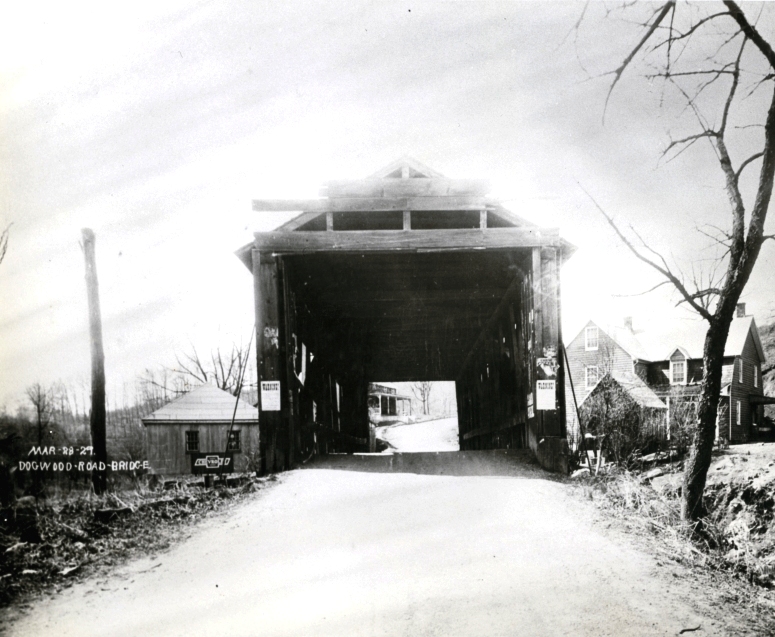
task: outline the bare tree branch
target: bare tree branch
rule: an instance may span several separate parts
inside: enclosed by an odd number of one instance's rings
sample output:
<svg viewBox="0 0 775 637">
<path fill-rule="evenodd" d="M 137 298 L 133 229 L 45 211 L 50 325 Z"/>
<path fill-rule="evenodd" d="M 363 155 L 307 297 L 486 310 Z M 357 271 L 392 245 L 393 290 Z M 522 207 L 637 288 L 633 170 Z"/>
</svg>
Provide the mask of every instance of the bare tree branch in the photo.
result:
<svg viewBox="0 0 775 637">
<path fill-rule="evenodd" d="M 763 155 L 763 150 L 752 155 L 742 162 L 735 174 L 736 179 L 739 183 L 739 179 L 743 170 L 747 166 L 752 162 L 762 157 Z"/>
<path fill-rule="evenodd" d="M 6 255 L 8 247 L 9 236 L 10 234 L 10 229 L 13 224 L 11 222 L 0 234 L 0 262 L 1 264 Z"/>
<path fill-rule="evenodd" d="M 603 111 L 603 121 L 607 107 L 611 94 L 627 68 L 643 46 L 652 36 L 670 10 L 675 8 L 675 0 L 668 0 L 662 7 L 657 16 L 649 27 L 647 31 L 638 43 L 630 52 L 618 68 L 613 72 L 614 78 L 609 88 Z"/>
<path fill-rule="evenodd" d="M 737 3 L 731 0 L 724 0 L 724 4 L 728 9 L 731 16 L 738 24 L 743 32 L 761 52 L 765 56 L 771 67 L 775 68 L 775 52 L 770 45 L 761 35 L 754 26 L 750 24 Z"/>
<path fill-rule="evenodd" d="M 711 320 L 711 315 L 702 305 L 698 304 L 691 294 L 685 287 L 683 283 L 671 270 L 667 265 L 664 258 L 646 245 L 647 249 L 658 256 L 663 265 L 661 265 L 643 255 L 621 231 L 611 217 L 607 214 L 590 193 L 579 184 L 579 186 L 590 199 L 597 209 L 604 217 L 622 241 L 637 258 L 650 266 L 659 272 L 668 279 L 683 296 L 687 303 L 699 314 L 707 320 Z"/>
</svg>

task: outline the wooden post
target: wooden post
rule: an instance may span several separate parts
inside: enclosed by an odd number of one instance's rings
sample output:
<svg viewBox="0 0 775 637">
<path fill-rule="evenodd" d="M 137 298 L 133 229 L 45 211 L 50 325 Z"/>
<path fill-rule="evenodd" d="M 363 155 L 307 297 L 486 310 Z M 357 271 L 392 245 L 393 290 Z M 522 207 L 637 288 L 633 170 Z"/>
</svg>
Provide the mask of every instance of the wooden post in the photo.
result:
<svg viewBox="0 0 775 637">
<path fill-rule="evenodd" d="M 553 358 L 559 366 L 559 274 L 557 266 L 557 257 L 555 248 L 534 248 L 533 253 L 533 270 L 535 329 L 535 358 Z M 560 379 L 554 376 L 556 397 L 555 409 L 536 411 L 536 415 L 540 417 L 541 427 L 538 436 L 564 436 L 565 428 L 560 416 L 564 413 L 564 406 L 558 404 L 560 395 L 557 385 Z M 536 384 L 534 379 L 533 388 L 534 393 Z"/>
<path fill-rule="evenodd" d="M 291 275 L 290 268 L 281 260 L 279 267 L 283 307 L 283 343 L 285 351 L 285 372 L 286 386 L 283 393 L 283 398 L 287 398 L 287 404 L 284 409 L 284 421 L 287 433 L 288 455 L 288 469 L 295 468 L 298 447 L 300 443 L 300 392 L 296 385 L 295 364 L 296 347 L 301 352 L 301 340 L 297 330 L 295 306 L 291 291 Z"/>
<path fill-rule="evenodd" d="M 285 384 L 281 374 L 281 366 L 279 308 L 280 301 L 278 271 L 277 263 L 273 257 L 262 257 L 258 250 L 252 250 L 257 342 L 257 366 L 259 385 L 259 413 L 260 437 L 265 439 L 262 445 L 263 451 L 262 463 L 264 472 L 274 472 L 281 468 L 285 458 L 278 458 L 277 448 L 278 436 L 282 423 L 282 412 L 278 410 L 267 410 L 262 402 L 261 381 L 278 381 L 282 392 Z"/>
<path fill-rule="evenodd" d="M 91 401 L 90 430 L 95 463 L 97 468 L 92 471 L 92 482 L 95 493 L 99 495 L 105 492 L 107 485 L 106 465 L 107 461 L 106 438 L 106 421 L 104 356 L 98 283 L 95 254 L 95 233 L 86 227 L 82 232 L 83 248 L 85 260 L 85 273 L 89 314 L 91 362 Z"/>
</svg>

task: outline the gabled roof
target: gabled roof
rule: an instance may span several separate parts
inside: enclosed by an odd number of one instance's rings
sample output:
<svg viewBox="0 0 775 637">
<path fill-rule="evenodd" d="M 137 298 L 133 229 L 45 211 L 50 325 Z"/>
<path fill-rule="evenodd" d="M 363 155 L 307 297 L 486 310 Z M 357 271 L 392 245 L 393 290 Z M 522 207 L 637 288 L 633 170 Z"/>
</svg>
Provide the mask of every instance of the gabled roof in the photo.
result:
<svg viewBox="0 0 775 637">
<path fill-rule="evenodd" d="M 683 325 L 680 331 L 657 334 L 652 332 L 635 334 L 627 328 L 622 326 L 603 328 L 596 322 L 590 320 L 573 340 L 583 333 L 587 326 L 593 325 L 605 333 L 634 359 L 650 362 L 668 361 L 675 351 L 679 350 L 689 359 L 702 359 L 707 326 L 703 320 L 692 321 L 689 326 Z M 741 356 L 750 333 L 761 361 L 766 360 L 757 327 L 752 316 L 732 319 L 724 353 L 725 357 Z"/>
<path fill-rule="evenodd" d="M 738 318 L 734 318 L 730 326 L 724 352 L 725 357 L 741 356 L 750 333 L 756 349 L 761 361 L 766 361 L 757 327 L 752 315 Z M 670 356 L 676 349 L 680 349 L 689 359 L 701 359 L 703 355 L 704 343 L 707 330 L 707 325 L 703 322 L 698 322 L 694 330 L 673 340 L 673 345 L 669 350 L 665 349 L 662 356 L 656 360 L 668 360 Z"/>
<path fill-rule="evenodd" d="M 743 351 L 747 338 L 750 333 L 759 357 L 762 362 L 766 360 L 758 329 L 754 320 L 753 316 L 748 316 L 733 320 L 728 337 L 725 349 L 725 356 L 741 355 Z"/>
<path fill-rule="evenodd" d="M 570 342 L 574 341 L 580 336 L 584 334 L 587 327 L 594 326 L 608 336 L 632 358 L 638 360 L 652 361 L 648 352 L 635 334 L 627 328 L 619 326 L 604 328 L 594 321 L 590 320 Z"/>
<path fill-rule="evenodd" d="M 678 346 L 671 351 L 667 357 L 668 360 L 672 358 L 673 355 L 677 352 L 679 352 L 683 357 L 687 359 L 692 358 L 688 351 L 684 348 L 680 346 Z"/>
<path fill-rule="evenodd" d="M 251 271 L 253 249 L 272 254 L 297 254 L 313 252 L 403 251 L 448 250 L 502 250 L 541 247 L 558 248 L 564 263 L 576 248 L 560 236 L 557 228 L 542 228 L 508 210 L 496 200 L 489 198 L 490 186 L 486 180 L 448 178 L 415 159 L 405 156 L 363 179 L 329 181 L 321 190 L 321 197 L 301 200 L 257 199 L 252 202 L 253 211 L 283 211 L 300 213 L 271 232 L 254 233 L 254 241 L 240 248 L 236 254 Z"/>
<path fill-rule="evenodd" d="M 599 381 L 588 395 L 582 400 L 582 404 L 598 391 L 602 391 L 602 389 L 598 389 L 606 386 L 607 382 L 611 382 L 615 383 L 632 398 L 635 403 L 644 408 L 661 409 L 668 409 L 665 404 L 645 383 L 642 379 L 632 372 L 609 372 Z"/>
<path fill-rule="evenodd" d="M 366 178 L 367 180 L 393 178 L 405 178 L 404 175 L 409 178 L 442 178 L 445 176 L 410 156 L 406 155 L 389 164 Z"/>
<path fill-rule="evenodd" d="M 198 387 L 164 406 L 142 419 L 145 424 L 152 423 L 168 423 L 181 422 L 202 423 L 231 422 L 236 405 L 236 412 L 235 423 L 257 422 L 257 409 L 246 402 L 233 396 L 227 392 L 210 385 L 205 384 Z"/>
</svg>

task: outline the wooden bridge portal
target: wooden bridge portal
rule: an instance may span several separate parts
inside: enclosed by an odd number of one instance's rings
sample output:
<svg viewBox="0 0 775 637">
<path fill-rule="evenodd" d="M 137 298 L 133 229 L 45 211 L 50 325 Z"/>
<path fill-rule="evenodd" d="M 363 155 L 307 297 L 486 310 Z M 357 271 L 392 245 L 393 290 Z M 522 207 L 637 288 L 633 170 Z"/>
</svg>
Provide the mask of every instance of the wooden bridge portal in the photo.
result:
<svg viewBox="0 0 775 637">
<path fill-rule="evenodd" d="M 561 347 L 559 269 L 574 249 L 553 229 L 540 228 L 510 212 L 486 196 L 489 186 L 481 180 L 449 179 L 408 157 L 363 180 L 329 182 L 319 199 L 299 201 L 254 200 L 255 211 L 300 211 L 299 215 L 273 232 L 254 233 L 254 241 L 236 252 L 254 276 L 262 466 L 268 472 L 293 467 L 313 454 L 369 450 L 368 385 L 375 381 L 455 380 L 461 450 L 529 447 L 545 467 L 561 471 L 567 464 Z"/>
</svg>

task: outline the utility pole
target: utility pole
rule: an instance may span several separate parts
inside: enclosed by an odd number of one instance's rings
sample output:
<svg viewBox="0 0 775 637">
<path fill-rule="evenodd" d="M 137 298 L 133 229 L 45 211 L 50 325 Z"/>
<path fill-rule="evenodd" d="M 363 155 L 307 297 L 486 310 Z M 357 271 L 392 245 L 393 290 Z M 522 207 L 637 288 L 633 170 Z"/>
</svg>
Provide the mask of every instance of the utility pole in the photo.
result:
<svg viewBox="0 0 775 637">
<path fill-rule="evenodd" d="M 83 228 L 82 234 L 85 263 L 90 332 L 91 368 L 91 402 L 90 427 L 95 467 L 92 472 L 92 481 L 95 494 L 100 495 L 106 491 L 107 479 L 106 421 L 104 356 L 98 282 L 96 269 L 95 248 L 95 234 L 91 229 Z"/>
</svg>

